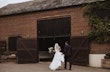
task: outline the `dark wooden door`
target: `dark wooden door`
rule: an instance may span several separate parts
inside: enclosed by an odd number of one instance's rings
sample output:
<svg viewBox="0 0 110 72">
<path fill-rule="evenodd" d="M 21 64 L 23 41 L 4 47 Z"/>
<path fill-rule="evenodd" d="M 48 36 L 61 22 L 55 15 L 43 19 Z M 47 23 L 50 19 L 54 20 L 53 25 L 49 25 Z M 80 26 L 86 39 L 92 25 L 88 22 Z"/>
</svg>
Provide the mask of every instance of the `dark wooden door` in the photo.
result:
<svg viewBox="0 0 110 72">
<path fill-rule="evenodd" d="M 36 46 L 37 42 L 36 44 L 36 39 L 25 39 L 21 38 L 17 40 L 17 63 L 31 63 L 38 62 L 38 58 L 37 45 Z"/>
<path fill-rule="evenodd" d="M 88 66 L 89 60 L 89 45 L 88 38 L 83 36 L 78 36 L 80 37 L 72 37 L 71 39 L 72 51 L 73 49 L 72 62 L 73 64 L 78 65 Z"/>
</svg>

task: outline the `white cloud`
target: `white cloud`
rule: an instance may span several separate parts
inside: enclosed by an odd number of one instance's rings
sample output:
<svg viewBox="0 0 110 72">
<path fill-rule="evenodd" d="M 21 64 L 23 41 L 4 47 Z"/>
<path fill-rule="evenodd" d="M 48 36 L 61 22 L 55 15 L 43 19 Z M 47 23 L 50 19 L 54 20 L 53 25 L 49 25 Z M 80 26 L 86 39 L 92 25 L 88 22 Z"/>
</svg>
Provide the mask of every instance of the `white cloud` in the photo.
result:
<svg viewBox="0 0 110 72">
<path fill-rule="evenodd" d="M 0 8 L 1 8 L 9 4 L 13 4 L 20 3 L 28 1 L 33 1 L 31 0 L 0 0 Z"/>
<path fill-rule="evenodd" d="M 33 1 L 31 0 L 9 0 L 7 1 L 11 4 L 24 2 L 29 1 Z"/>
<path fill-rule="evenodd" d="M 0 0 L 0 8 L 6 6 L 8 4 L 8 0 Z"/>
</svg>

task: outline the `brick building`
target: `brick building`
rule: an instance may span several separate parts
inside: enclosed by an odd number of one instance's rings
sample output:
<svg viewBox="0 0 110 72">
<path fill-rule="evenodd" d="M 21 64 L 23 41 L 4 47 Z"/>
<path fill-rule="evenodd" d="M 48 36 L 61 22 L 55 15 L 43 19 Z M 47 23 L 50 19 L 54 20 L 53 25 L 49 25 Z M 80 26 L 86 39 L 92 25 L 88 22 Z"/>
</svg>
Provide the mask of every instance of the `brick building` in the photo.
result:
<svg viewBox="0 0 110 72">
<path fill-rule="evenodd" d="M 24 40 L 18 40 L 19 37 L 28 41 L 30 40 L 30 44 L 26 45 L 33 45 L 30 39 L 34 39 L 35 41 L 35 46 L 37 55 L 36 56 L 38 62 L 39 58 L 39 55 L 41 51 L 48 51 L 48 47 L 49 47 L 53 46 L 55 42 L 58 42 L 61 46 L 63 51 L 64 42 L 67 40 L 69 40 L 72 46 L 73 52 L 73 64 L 81 65 L 85 65 L 96 66 L 92 63 L 96 60 L 95 57 L 97 57 L 97 54 L 99 58 L 97 60 L 100 62 L 101 62 L 101 60 L 109 49 L 110 45 L 108 44 L 102 44 L 104 45 L 97 44 L 94 42 L 89 42 L 89 39 L 88 41 L 87 36 L 89 31 L 89 27 L 88 25 L 89 21 L 87 16 L 86 18 L 84 15 L 84 8 L 85 4 L 94 2 L 99 1 L 105 1 L 103 0 L 37 0 L 32 1 L 23 3 L 9 5 L 4 7 L 0 9 L 0 41 L 6 41 L 7 45 L 8 46 L 6 46 L 9 51 L 14 51 L 20 50 L 16 48 L 22 47 L 17 44 L 17 42 L 21 42 Z M 22 54 L 22 52 L 21 51 L 22 56 L 26 50 L 25 48 Z M 99 66 L 96 62 L 95 65 L 96 63 L 99 67 L 100 65 L 100 63 L 99 62 Z M 19 51 L 18 51 L 18 55 L 19 55 Z"/>
</svg>

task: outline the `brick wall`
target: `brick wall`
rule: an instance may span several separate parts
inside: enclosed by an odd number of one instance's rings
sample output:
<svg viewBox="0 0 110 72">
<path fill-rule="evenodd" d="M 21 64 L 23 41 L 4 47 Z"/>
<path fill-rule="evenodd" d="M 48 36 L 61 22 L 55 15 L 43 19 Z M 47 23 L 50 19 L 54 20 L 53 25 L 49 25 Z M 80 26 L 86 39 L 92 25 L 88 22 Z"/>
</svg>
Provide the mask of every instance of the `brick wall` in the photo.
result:
<svg viewBox="0 0 110 72">
<path fill-rule="evenodd" d="M 83 17 L 83 8 L 81 7 L 74 7 L 72 8 L 60 9 L 41 12 L 36 12 L 24 14 L 9 16 L 4 17 L 0 17 L 0 37 L 1 35 L 0 39 L 7 39 L 8 36 L 11 35 L 21 34 L 22 36 L 27 38 L 28 37 L 36 37 L 36 31 L 37 19 L 48 18 L 60 17 L 67 16 L 71 16 L 71 35 L 73 36 L 77 36 L 81 35 L 81 31 L 84 31 L 84 35 L 88 35 L 87 34 L 89 28 L 88 27 L 88 19 Z"/>
<path fill-rule="evenodd" d="M 91 41 L 90 48 L 90 53 L 93 54 L 105 54 L 109 52 L 110 52 L 110 44 L 97 44 L 97 43 L 93 41 L 92 43 Z"/>
</svg>

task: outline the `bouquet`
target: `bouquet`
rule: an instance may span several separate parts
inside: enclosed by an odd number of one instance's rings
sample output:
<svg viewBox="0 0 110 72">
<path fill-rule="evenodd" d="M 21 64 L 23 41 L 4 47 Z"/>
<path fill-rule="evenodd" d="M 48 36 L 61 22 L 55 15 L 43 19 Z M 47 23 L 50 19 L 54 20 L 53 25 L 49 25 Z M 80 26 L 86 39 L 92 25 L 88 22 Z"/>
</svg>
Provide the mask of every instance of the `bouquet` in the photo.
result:
<svg viewBox="0 0 110 72">
<path fill-rule="evenodd" d="M 48 50 L 49 48 L 49 53 L 53 53 L 54 52 L 53 47 L 49 47 Z"/>
</svg>

